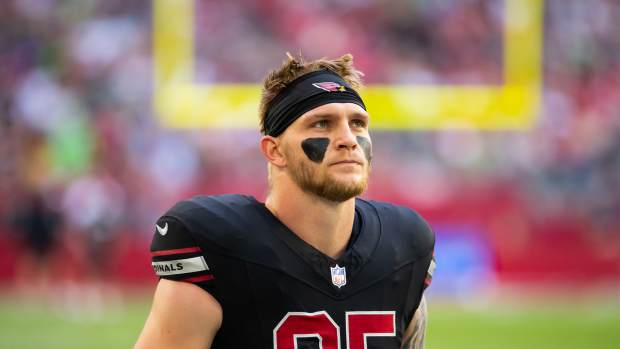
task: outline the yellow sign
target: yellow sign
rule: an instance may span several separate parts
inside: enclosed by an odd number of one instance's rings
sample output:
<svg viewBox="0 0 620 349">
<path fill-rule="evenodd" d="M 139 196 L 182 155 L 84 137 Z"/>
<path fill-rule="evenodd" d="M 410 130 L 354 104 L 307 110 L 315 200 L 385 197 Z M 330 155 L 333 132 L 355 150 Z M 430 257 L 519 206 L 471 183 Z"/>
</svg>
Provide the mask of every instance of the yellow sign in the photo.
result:
<svg viewBox="0 0 620 349">
<path fill-rule="evenodd" d="M 541 101 L 542 23 L 543 0 L 505 0 L 503 85 L 444 85 L 440 86 L 416 85 L 369 85 L 361 93 L 372 117 L 372 129 L 398 130 L 459 129 L 473 128 L 490 130 L 509 129 L 526 129 L 532 126 L 538 115 Z M 153 99 L 155 112 L 164 126 L 176 128 L 258 128 L 258 110 L 260 86 L 253 84 L 225 84 L 201 85 L 193 83 L 194 71 L 194 0 L 154 0 L 154 54 L 155 88 Z"/>
</svg>

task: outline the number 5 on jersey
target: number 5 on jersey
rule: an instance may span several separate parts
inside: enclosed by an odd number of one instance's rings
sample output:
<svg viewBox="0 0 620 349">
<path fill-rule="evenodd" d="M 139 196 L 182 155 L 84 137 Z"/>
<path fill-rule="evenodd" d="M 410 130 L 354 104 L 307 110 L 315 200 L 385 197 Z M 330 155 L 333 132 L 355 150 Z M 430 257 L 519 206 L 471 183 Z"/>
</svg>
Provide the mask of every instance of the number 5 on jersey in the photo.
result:
<svg viewBox="0 0 620 349">
<path fill-rule="evenodd" d="M 341 349 L 340 342 L 340 329 L 326 311 L 313 312 L 315 313 L 297 312 L 288 312 L 273 331 L 274 349 L 297 349 L 297 338 L 318 338 L 320 349 Z M 395 311 L 352 311 L 346 313 L 346 333 L 347 349 L 366 349 L 366 337 L 395 336 Z"/>
</svg>

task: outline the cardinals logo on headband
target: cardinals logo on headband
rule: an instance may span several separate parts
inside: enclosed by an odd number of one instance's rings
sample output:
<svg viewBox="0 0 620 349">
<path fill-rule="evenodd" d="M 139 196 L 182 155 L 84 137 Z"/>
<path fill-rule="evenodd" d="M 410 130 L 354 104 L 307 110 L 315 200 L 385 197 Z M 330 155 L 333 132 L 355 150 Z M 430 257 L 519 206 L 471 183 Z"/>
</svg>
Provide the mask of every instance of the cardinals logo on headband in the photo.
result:
<svg viewBox="0 0 620 349">
<path fill-rule="evenodd" d="M 338 91 L 342 92 L 346 90 L 344 86 L 334 82 L 321 82 L 319 83 L 313 83 L 312 85 L 320 89 L 330 92 L 338 92 Z"/>
</svg>

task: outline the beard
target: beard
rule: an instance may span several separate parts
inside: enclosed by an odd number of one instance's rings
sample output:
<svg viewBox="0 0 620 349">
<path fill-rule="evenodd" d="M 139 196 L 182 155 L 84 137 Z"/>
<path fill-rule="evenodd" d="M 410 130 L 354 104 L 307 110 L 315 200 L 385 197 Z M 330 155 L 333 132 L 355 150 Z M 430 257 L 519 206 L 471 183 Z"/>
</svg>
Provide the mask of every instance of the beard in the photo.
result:
<svg viewBox="0 0 620 349">
<path fill-rule="evenodd" d="M 360 180 L 341 180 L 337 179 L 325 172 L 319 172 L 318 165 L 308 163 L 304 158 L 298 158 L 293 161 L 289 162 L 291 176 L 294 181 L 303 191 L 314 194 L 320 197 L 333 202 L 343 202 L 359 195 L 363 193 L 367 186 L 370 169 L 368 165 L 365 168 L 365 172 L 364 177 Z M 294 159 L 290 156 L 289 159 Z"/>
</svg>

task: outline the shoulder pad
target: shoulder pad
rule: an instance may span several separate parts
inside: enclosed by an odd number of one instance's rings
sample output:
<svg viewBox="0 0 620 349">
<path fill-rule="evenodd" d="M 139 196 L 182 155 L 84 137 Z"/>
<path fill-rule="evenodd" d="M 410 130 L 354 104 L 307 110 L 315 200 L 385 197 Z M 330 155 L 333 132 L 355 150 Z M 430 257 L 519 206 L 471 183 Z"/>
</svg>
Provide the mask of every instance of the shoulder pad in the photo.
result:
<svg viewBox="0 0 620 349">
<path fill-rule="evenodd" d="M 232 256 L 253 261 L 257 258 L 271 260 L 274 256 L 271 248 L 274 238 L 271 234 L 266 234 L 264 230 L 269 228 L 270 224 L 261 213 L 260 203 L 250 196 L 238 195 L 223 195 L 219 196 L 198 196 L 188 200 L 180 202 L 167 212 L 166 215 L 179 219 L 187 228 L 199 245 L 221 254 Z"/>
</svg>

